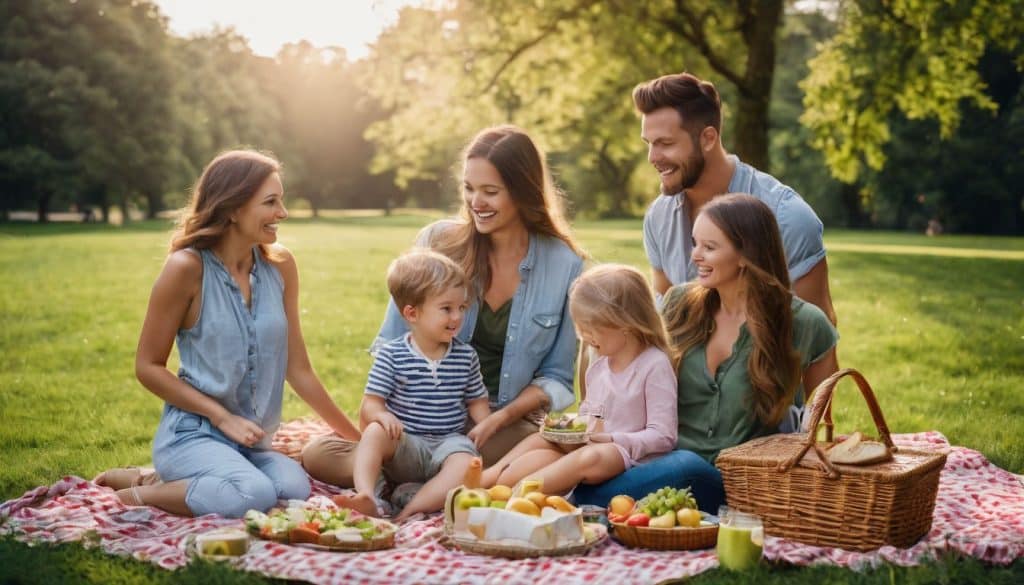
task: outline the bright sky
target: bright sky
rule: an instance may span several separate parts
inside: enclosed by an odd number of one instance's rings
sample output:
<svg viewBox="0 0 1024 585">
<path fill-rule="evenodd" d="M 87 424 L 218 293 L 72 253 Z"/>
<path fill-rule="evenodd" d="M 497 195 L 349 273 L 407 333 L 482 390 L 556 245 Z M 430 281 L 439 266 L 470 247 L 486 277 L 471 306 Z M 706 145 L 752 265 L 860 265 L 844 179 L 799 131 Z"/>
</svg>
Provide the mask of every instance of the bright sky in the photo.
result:
<svg viewBox="0 0 1024 585">
<path fill-rule="evenodd" d="M 411 0 L 155 0 L 169 20 L 170 30 L 181 36 L 210 31 L 216 25 L 231 26 L 248 39 L 254 53 L 265 56 L 274 56 L 283 44 L 306 39 L 316 46 L 340 46 L 346 49 L 350 61 L 364 57 L 368 51 L 367 45 L 375 40 L 382 29 L 396 20 L 399 8 L 404 5 L 423 3 Z"/>
</svg>

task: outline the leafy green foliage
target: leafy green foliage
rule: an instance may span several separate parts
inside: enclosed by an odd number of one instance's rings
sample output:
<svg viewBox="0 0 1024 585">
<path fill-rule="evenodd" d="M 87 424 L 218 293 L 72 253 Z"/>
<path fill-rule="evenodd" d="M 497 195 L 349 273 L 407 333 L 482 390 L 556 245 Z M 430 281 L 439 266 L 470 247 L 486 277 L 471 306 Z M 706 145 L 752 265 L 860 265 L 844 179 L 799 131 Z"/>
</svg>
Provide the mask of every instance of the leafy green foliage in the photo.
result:
<svg viewBox="0 0 1024 585">
<path fill-rule="evenodd" d="M 173 130 L 172 66 L 163 41 L 167 24 L 151 2 L 85 0 L 77 3 L 46 1 L 4 3 L 0 75 L 4 80 L 0 98 L 5 104 L 5 126 L 10 121 L 12 130 L 0 136 L 0 177 L 5 191 L 35 191 L 43 215 L 53 200 L 106 204 L 107 193 L 124 206 L 133 196 L 161 197 L 169 179 L 168 166 L 160 163 L 172 156 Z"/>
<path fill-rule="evenodd" d="M 884 147 L 892 138 L 891 115 L 897 110 L 910 120 L 937 119 L 940 137 L 949 139 L 963 120 L 961 105 L 966 102 L 984 110 L 995 111 L 996 106 L 980 76 L 977 64 L 989 48 L 1014 54 L 1017 68 L 1024 68 L 1024 20 L 1018 17 L 1024 10 L 1022 0 L 951 0 L 940 2 L 925 0 L 861 0 L 840 4 L 840 30 L 810 63 L 811 71 L 803 85 L 807 94 L 802 122 L 814 132 L 814 146 L 823 152 L 833 174 L 842 181 L 853 182 L 866 166 L 879 171 L 886 162 Z"/>
<path fill-rule="evenodd" d="M 0 115 L 5 127 L 0 134 L 0 209 L 7 211 L 35 203 L 43 220 L 50 207 L 99 206 L 106 218 L 109 206 L 144 207 L 150 218 L 164 208 L 167 193 L 171 204 L 179 207 L 203 166 L 219 151 L 242 146 L 274 150 L 294 173 L 293 186 L 314 208 L 350 206 L 381 207 L 375 197 L 387 198 L 389 177 L 374 177 L 366 170 L 374 149 L 362 136 L 367 124 L 382 113 L 356 84 L 357 74 L 342 52 L 299 44 L 284 48 L 276 60 L 256 57 L 243 37 L 228 28 L 185 39 L 170 35 L 165 19 L 154 2 L 137 0 L 41 0 L 37 2 L 5 2 L 0 7 Z"/>
<path fill-rule="evenodd" d="M 716 80 L 729 105 L 726 110 L 735 136 L 726 135 L 742 158 L 764 168 L 768 158 L 768 108 L 774 71 L 775 33 L 781 17 L 781 1 L 692 3 L 573 0 L 526 2 L 490 0 L 447 3 L 440 9 L 405 8 L 394 26 L 381 35 L 370 58 L 372 74 L 364 80 L 370 92 L 385 105 L 390 115 L 370 127 L 368 135 L 378 147 L 374 170 L 394 170 L 400 188 L 419 182 L 447 181 L 455 155 L 478 129 L 500 123 L 513 123 L 528 129 L 552 155 L 556 171 L 572 193 L 578 194 L 577 209 L 609 217 L 629 215 L 641 210 L 654 186 L 653 173 L 639 179 L 636 172 L 644 160 L 629 92 L 637 83 L 666 73 L 687 70 Z"/>
</svg>

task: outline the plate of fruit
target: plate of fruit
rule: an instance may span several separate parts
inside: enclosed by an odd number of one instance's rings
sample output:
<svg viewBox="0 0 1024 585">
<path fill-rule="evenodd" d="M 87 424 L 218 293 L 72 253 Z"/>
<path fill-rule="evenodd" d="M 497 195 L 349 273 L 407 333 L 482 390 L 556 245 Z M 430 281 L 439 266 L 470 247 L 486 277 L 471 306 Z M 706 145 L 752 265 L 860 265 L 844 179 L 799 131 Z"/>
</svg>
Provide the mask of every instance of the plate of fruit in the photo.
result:
<svg viewBox="0 0 1024 585">
<path fill-rule="evenodd" d="M 713 516 L 702 513 L 697 507 L 697 503 L 689 488 L 663 487 L 637 501 L 626 495 L 618 495 L 612 498 L 608 506 L 608 519 L 612 527 L 614 537 L 627 546 L 663 550 L 688 550 L 710 548 L 716 545 L 718 526 Z"/>
<path fill-rule="evenodd" d="M 540 430 L 541 435 L 548 441 L 565 444 L 582 444 L 588 442 L 589 438 L 588 426 L 591 419 L 586 415 L 580 415 L 572 413 L 560 413 L 552 412 L 546 416 Z"/>
<path fill-rule="evenodd" d="M 291 505 L 286 509 L 274 508 L 265 514 L 256 510 L 250 510 L 243 516 L 248 533 L 262 539 L 317 549 L 349 552 L 377 550 L 393 547 L 397 526 L 387 521 L 366 516 L 346 508 L 322 508 Z"/>
</svg>

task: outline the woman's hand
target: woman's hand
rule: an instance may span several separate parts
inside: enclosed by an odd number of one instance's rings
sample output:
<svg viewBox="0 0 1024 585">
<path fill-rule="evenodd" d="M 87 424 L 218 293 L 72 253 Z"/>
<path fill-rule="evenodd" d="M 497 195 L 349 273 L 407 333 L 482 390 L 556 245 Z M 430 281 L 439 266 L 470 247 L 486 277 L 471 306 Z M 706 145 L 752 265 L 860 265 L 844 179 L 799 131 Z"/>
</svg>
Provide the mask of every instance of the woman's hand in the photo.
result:
<svg viewBox="0 0 1024 585">
<path fill-rule="evenodd" d="M 492 413 L 473 427 L 467 435 L 469 439 L 473 441 L 476 448 L 479 449 L 498 431 L 506 425 L 506 415 L 503 410 L 499 410 Z"/>
<path fill-rule="evenodd" d="M 597 443 L 608 443 L 612 442 L 611 434 L 607 433 L 599 433 L 601 432 L 589 435 L 590 442 Z"/>
<path fill-rule="evenodd" d="M 225 414 L 218 422 L 210 421 L 226 436 L 233 441 L 239 444 L 250 448 L 264 438 L 265 432 L 255 423 L 243 417 L 225 412 Z"/>
</svg>

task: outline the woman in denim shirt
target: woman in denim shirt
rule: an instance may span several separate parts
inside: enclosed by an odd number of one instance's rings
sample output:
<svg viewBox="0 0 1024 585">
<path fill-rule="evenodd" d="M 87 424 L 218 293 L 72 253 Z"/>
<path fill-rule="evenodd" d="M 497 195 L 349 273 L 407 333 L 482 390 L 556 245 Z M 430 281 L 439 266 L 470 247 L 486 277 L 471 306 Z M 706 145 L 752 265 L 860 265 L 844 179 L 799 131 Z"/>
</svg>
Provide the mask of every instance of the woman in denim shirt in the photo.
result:
<svg viewBox="0 0 1024 585">
<path fill-rule="evenodd" d="M 493 413 L 467 433 L 482 453 L 485 464 L 491 464 L 527 435 L 536 432 L 539 412 L 565 409 L 575 401 L 573 386 L 576 338 L 567 303 L 568 289 L 582 270 L 584 253 L 572 238 L 558 205 L 558 197 L 539 151 L 525 131 L 508 125 L 480 131 L 464 152 L 463 203 L 459 219 L 439 221 L 423 229 L 416 242 L 444 253 L 460 264 L 476 285 L 475 298 L 456 337 L 473 345 L 479 354 Z M 335 437 L 324 437 L 313 442 L 303 451 L 303 464 L 313 477 L 338 485 L 351 486 L 352 443 Z M 404 333 L 408 328 L 391 300 L 373 348 Z"/>
<path fill-rule="evenodd" d="M 277 160 L 253 151 L 230 151 L 219 156 L 206 167 L 195 188 L 191 202 L 172 240 L 170 253 L 152 292 L 136 355 L 136 376 L 147 389 L 165 401 L 162 418 L 154 439 L 153 459 L 158 475 L 131 468 L 107 471 L 96 482 L 119 490 L 116 495 L 127 505 L 149 504 L 180 515 L 218 514 L 238 518 L 251 508 L 265 511 L 280 499 L 307 498 L 311 488 L 300 464 L 271 448 L 271 438 L 280 421 L 285 380 L 339 434 L 356 440 L 360 433 L 331 400 L 310 364 L 299 323 L 297 264 L 288 250 L 276 244 L 278 223 L 287 218 Z M 176 342 L 181 365 L 177 375 L 167 369 L 167 357 Z"/>
</svg>

